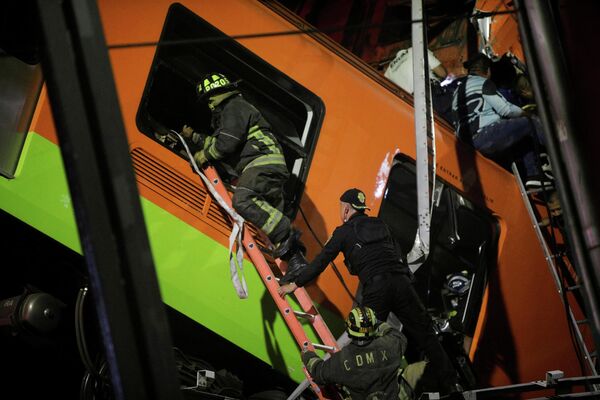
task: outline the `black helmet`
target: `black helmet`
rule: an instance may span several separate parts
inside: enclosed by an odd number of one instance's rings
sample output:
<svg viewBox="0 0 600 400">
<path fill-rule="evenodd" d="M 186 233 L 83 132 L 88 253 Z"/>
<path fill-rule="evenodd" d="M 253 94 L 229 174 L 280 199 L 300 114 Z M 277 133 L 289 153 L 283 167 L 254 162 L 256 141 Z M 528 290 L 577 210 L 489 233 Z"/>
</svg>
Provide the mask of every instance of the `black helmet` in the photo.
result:
<svg viewBox="0 0 600 400">
<path fill-rule="evenodd" d="M 348 334 L 351 338 L 358 339 L 368 339 L 374 336 L 377 319 L 373 310 L 368 307 L 354 307 L 351 311 L 346 320 L 346 325 Z"/>
<path fill-rule="evenodd" d="M 196 89 L 200 99 L 202 100 L 207 97 L 231 91 L 236 89 L 241 81 L 242 80 L 238 80 L 232 83 L 226 76 L 220 73 L 211 73 L 204 76 L 200 82 L 196 85 Z"/>
</svg>

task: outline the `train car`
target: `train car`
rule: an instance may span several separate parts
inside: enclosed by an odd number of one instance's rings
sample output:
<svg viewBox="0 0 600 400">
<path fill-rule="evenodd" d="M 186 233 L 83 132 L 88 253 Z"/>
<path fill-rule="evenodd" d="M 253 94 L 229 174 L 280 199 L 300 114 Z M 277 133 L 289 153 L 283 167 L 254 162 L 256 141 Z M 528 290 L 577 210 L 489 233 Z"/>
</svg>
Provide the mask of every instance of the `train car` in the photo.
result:
<svg viewBox="0 0 600 400">
<path fill-rule="evenodd" d="M 175 3 L 164 0 L 101 0 L 98 4 L 163 301 L 168 306 L 174 343 L 185 343 L 187 351 L 222 365 L 228 356 L 295 383 L 303 379 L 298 347 L 249 259 L 244 264 L 250 297 L 240 301 L 231 284 L 227 247 L 231 225 L 177 146 L 170 146 L 160 134 L 190 125 L 200 132 L 209 131 L 210 113 L 196 98 L 195 85 L 204 74 L 218 71 L 241 81 L 241 91 L 268 119 L 281 142 L 292 175 L 285 189 L 286 212 L 302 232 L 310 260 L 339 223 L 338 200 L 342 191 L 355 186 L 366 192 L 370 214 L 383 217 L 406 253 L 411 249 L 418 224 L 415 167 L 414 111 L 411 96 L 386 79 L 371 61 L 362 59 L 278 2 L 249 0 L 200 0 Z M 415 285 L 445 338 L 446 349 L 452 355 L 466 387 L 495 386 L 538 379 L 551 369 L 561 369 L 570 377 L 582 374 L 562 305 L 513 174 L 457 140 L 450 124 L 438 116 L 435 121 L 438 202 L 433 213 L 431 254 L 415 275 Z M 73 304 L 72 290 L 85 278 L 81 246 L 50 104 L 40 68 L 8 56 L 0 60 L 5 81 L 12 86 L 0 96 L 14 101 L 17 120 L 1 136 L 0 206 L 3 223 L 17 233 L 4 238 L 6 251 L 23 257 L 23 271 L 9 273 L 15 283 L 28 280 Z M 336 260 L 343 282 L 330 267 L 307 289 L 335 335 L 343 331 L 343 318 L 351 308 L 358 281 L 345 268 L 341 257 Z M 458 275 L 469 287 L 458 293 L 447 283 Z M 244 368 L 234 361 L 232 370 L 244 376 Z M 446 54 L 465 54 L 464 44 Z M 3 297 L 14 295 L 8 284 Z"/>
</svg>

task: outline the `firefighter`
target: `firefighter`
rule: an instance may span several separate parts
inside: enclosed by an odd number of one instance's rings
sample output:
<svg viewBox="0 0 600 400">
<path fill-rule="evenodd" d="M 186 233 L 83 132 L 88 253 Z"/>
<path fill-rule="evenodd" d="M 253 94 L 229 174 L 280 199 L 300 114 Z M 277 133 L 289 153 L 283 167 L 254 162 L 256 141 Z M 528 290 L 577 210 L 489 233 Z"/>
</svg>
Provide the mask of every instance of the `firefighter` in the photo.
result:
<svg viewBox="0 0 600 400">
<path fill-rule="evenodd" d="M 313 280 L 343 251 L 345 263 L 352 275 L 357 275 L 362 285 L 362 305 L 373 309 L 379 321 L 386 321 L 390 312 L 394 313 L 403 325 L 403 330 L 411 343 L 423 350 L 429 360 L 428 369 L 430 374 L 436 375 L 439 390 L 446 394 L 456 393 L 460 391 L 457 381 L 457 374 L 437 337 L 432 320 L 413 287 L 410 270 L 404 262 L 386 225 L 380 218 L 367 216 L 366 196 L 361 190 L 355 188 L 345 191 L 340 198 L 340 218 L 344 224 L 336 228 L 322 250 L 309 265 L 297 269 L 292 281 L 279 287 L 278 292 L 282 297 Z"/>
<path fill-rule="evenodd" d="M 302 360 L 315 382 L 321 385 L 334 384 L 341 386 L 348 399 L 356 400 L 365 399 L 398 399 L 400 387 L 398 378 L 407 341 L 406 337 L 398 330 L 393 328 L 385 322 L 378 322 L 373 310 L 367 307 L 357 307 L 352 309 L 346 320 L 346 329 L 351 341 L 338 352 L 332 354 L 330 358 L 326 360 L 321 359 L 317 354 L 311 351 L 303 351 Z"/>
<path fill-rule="evenodd" d="M 235 184 L 232 200 L 233 207 L 239 214 L 264 232 L 274 246 L 273 256 L 288 261 L 288 271 L 293 271 L 298 262 L 305 262 L 302 252 L 304 248 L 299 239 L 300 232 L 292 228 L 289 218 L 283 213 L 284 205 L 284 184 L 290 176 L 281 146 L 273 133 L 269 124 L 257 108 L 244 99 L 239 89 L 240 80 L 232 82 L 222 73 L 209 73 L 197 84 L 196 89 L 201 101 L 208 100 L 208 105 L 212 115 L 211 123 L 212 135 L 203 139 L 188 126 L 184 126 L 182 132 L 184 137 L 196 144 L 200 144 L 202 149 L 193 155 L 197 164 L 218 163 Z"/>
</svg>

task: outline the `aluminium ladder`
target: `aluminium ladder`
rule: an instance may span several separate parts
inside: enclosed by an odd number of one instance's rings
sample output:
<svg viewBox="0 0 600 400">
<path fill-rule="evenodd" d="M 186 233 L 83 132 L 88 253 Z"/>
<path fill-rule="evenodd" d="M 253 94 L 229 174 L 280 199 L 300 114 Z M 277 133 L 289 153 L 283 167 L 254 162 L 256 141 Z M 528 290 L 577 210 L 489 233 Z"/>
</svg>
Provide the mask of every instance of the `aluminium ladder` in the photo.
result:
<svg viewBox="0 0 600 400">
<path fill-rule="evenodd" d="M 331 353 L 340 350 L 337 342 L 322 317 L 314 305 L 306 290 L 302 287 L 295 290 L 294 294 L 303 311 L 293 309 L 285 298 L 281 298 L 278 293 L 279 283 L 249 228 L 244 224 L 242 243 L 247 253 L 262 279 L 265 285 L 301 350 L 306 349 L 313 351 L 319 349 Z M 208 166 L 203 171 L 212 184 L 216 191 L 228 205 L 232 207 L 231 197 L 214 167 Z M 336 399 L 340 396 L 329 388 L 322 388 L 313 381 L 307 369 L 303 365 L 303 370 L 312 389 L 319 399 Z M 308 338 L 299 318 L 304 319 L 310 323 L 323 343 L 312 343 Z M 275 260 L 278 267 L 282 267 L 282 260 Z"/>
<path fill-rule="evenodd" d="M 539 221 L 533 208 L 533 195 L 545 191 L 541 189 L 531 191 L 527 191 L 520 176 L 517 166 L 513 162 L 512 170 L 518 184 L 520 192 L 541 246 L 547 263 L 564 306 L 567 310 L 568 318 L 568 322 L 572 330 L 575 334 L 577 345 L 584 359 L 590 375 L 597 376 L 597 374 L 594 360 L 595 356 L 595 352 L 590 352 L 587 347 L 581 329 L 582 326 L 588 323 L 587 319 L 577 320 L 570 305 L 565 291 L 572 291 L 581 289 L 583 282 L 576 278 L 574 285 L 569 286 L 565 286 L 561 277 L 557 260 L 566 264 L 572 265 L 565 252 L 552 253 L 548 244 L 546 237 L 541 228 L 546 225 L 543 221 Z M 553 217 L 548 214 L 548 229 L 558 229 L 552 225 Z M 547 191 L 553 190 L 551 189 L 544 189 Z"/>
</svg>

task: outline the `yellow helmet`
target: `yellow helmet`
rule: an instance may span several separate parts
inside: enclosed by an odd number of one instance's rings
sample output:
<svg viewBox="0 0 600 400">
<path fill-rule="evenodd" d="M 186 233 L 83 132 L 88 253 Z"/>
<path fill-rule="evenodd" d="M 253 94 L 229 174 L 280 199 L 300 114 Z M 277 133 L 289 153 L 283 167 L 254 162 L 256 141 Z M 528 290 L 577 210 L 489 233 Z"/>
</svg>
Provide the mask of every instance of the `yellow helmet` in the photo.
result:
<svg viewBox="0 0 600 400">
<path fill-rule="evenodd" d="M 197 84 L 196 88 L 200 99 L 231 91 L 236 89 L 241 81 L 239 80 L 232 82 L 224 75 L 220 73 L 211 73 L 204 76 L 201 81 Z"/>
<path fill-rule="evenodd" d="M 377 318 L 373 310 L 368 307 L 355 307 L 350 312 L 346 320 L 346 326 L 349 337 L 357 339 L 366 339 L 371 337 L 374 335 L 377 322 Z"/>
</svg>

